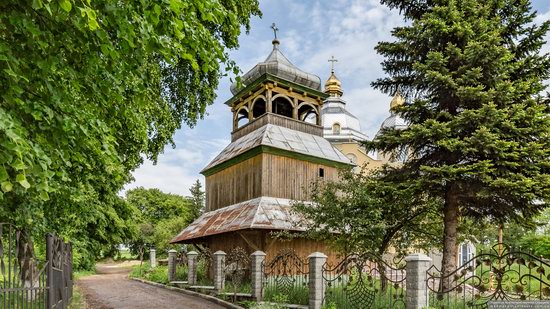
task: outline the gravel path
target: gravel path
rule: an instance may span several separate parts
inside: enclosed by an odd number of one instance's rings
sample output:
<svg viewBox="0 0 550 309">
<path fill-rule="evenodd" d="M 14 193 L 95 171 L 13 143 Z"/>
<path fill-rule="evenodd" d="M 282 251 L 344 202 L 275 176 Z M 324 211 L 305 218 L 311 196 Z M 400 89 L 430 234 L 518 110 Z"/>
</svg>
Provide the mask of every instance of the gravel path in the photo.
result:
<svg viewBox="0 0 550 309">
<path fill-rule="evenodd" d="M 148 308 L 161 309 L 177 309 L 181 308 L 206 309 L 220 309 L 225 307 L 223 307 L 200 298 L 179 293 L 152 286 L 128 279 L 127 276 L 130 268 L 115 264 L 100 264 L 96 266 L 98 274 L 85 277 L 78 280 L 77 284 L 85 295 L 86 301 L 91 308 L 89 309 L 144 309 Z"/>
</svg>

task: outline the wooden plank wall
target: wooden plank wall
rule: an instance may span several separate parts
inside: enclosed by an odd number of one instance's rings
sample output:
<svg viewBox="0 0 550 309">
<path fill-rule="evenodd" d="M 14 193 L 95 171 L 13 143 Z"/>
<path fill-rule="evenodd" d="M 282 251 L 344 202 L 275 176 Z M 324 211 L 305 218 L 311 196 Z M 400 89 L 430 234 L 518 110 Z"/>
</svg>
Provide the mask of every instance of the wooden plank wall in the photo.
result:
<svg viewBox="0 0 550 309">
<path fill-rule="evenodd" d="M 262 156 L 258 155 L 206 177 L 206 210 L 209 211 L 217 209 L 251 199 L 261 196 L 262 168 Z"/>
<path fill-rule="evenodd" d="M 208 240 L 209 249 L 213 252 L 220 250 L 227 253 L 233 248 L 241 246 L 249 255 L 258 250 L 266 252 L 266 261 L 270 261 L 278 255 L 282 250 L 289 249 L 293 249 L 298 256 L 306 260 L 309 255 L 314 252 L 321 252 L 328 256 L 328 262 L 335 266 L 341 257 L 341 253 L 337 252 L 324 242 L 305 238 L 294 238 L 289 240 L 275 239 L 268 231 L 262 230 L 247 230 L 245 231 L 239 231 L 249 240 L 247 241 L 236 232 L 230 232 L 212 236 Z M 255 246 L 253 247 L 249 244 L 251 243 Z"/>
<path fill-rule="evenodd" d="M 324 180 L 336 180 L 338 176 L 338 171 L 335 167 L 331 167 L 324 165 L 282 156 L 264 153 L 262 163 L 262 195 L 266 196 L 284 198 L 295 200 L 309 200 L 309 191 L 311 184 L 319 178 L 319 169 L 324 168 Z"/>
</svg>

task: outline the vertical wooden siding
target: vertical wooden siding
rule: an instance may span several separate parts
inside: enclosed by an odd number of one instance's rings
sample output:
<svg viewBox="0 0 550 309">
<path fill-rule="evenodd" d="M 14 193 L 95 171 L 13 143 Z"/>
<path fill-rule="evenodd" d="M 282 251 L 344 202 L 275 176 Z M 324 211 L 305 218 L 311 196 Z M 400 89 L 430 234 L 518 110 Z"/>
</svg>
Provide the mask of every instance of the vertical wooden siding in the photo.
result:
<svg viewBox="0 0 550 309">
<path fill-rule="evenodd" d="M 206 210 L 210 211 L 248 200 L 261 196 L 262 157 L 259 155 L 229 167 L 214 174 L 206 177 Z"/>
<path fill-rule="evenodd" d="M 336 180 L 339 172 L 336 168 L 288 157 L 264 153 L 262 163 L 262 194 L 265 196 L 285 198 L 293 200 L 309 200 L 308 192 L 311 184 L 319 178 L 319 169 L 324 168 L 324 180 Z"/>
</svg>

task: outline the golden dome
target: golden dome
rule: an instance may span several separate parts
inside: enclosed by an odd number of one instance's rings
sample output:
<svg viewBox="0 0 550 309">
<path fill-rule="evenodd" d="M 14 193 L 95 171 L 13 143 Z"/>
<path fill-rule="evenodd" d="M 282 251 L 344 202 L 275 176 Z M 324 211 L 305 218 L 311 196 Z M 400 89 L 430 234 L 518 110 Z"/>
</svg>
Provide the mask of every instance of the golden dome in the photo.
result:
<svg viewBox="0 0 550 309">
<path fill-rule="evenodd" d="M 390 106 L 390 110 L 392 111 L 399 106 L 402 106 L 405 102 L 405 100 L 398 89 L 395 94 L 391 101 Z"/>
<path fill-rule="evenodd" d="M 343 92 L 341 87 L 341 83 L 332 71 L 331 74 L 325 84 L 325 93 L 326 93 L 332 96 L 342 96 Z"/>
</svg>

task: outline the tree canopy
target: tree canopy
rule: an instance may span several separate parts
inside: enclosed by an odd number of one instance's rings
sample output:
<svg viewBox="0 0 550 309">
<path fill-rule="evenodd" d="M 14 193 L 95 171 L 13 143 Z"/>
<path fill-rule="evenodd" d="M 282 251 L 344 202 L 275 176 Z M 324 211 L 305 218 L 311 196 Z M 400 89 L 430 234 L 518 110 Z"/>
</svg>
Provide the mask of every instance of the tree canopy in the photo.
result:
<svg viewBox="0 0 550 309">
<path fill-rule="evenodd" d="M 399 89 L 407 98 L 407 104 L 395 110 L 410 124 L 406 130 L 386 129 L 374 141 L 366 143 L 367 147 L 389 153 L 398 153 L 404 149 L 410 153 L 409 160 L 391 175 L 393 180 L 411 182 L 418 189 L 417 194 L 441 197 L 443 201 L 441 209 L 445 225 L 444 233 L 443 272 L 449 274 L 455 266 L 458 218 L 462 216 L 477 218 L 490 218 L 495 222 L 529 219 L 545 207 L 550 195 L 550 110 L 547 102 L 539 96 L 545 88 L 543 81 L 550 76 L 550 56 L 539 53 L 550 24 L 549 20 L 539 25 L 533 23 L 535 15 L 528 0 L 457 1 L 453 0 L 438 1 L 424 0 L 407 1 L 383 0 L 382 2 L 401 11 L 411 24 L 393 29 L 394 42 L 381 42 L 375 49 L 386 58 L 382 65 L 388 76 L 372 83 L 375 88 L 391 93 Z"/>
<path fill-rule="evenodd" d="M 438 199 L 431 199 L 425 196 L 421 197 L 415 197 L 412 190 L 404 184 L 397 184 L 386 181 L 381 177 L 386 171 L 378 171 L 355 173 L 350 170 L 342 170 L 337 181 L 320 181 L 313 184 L 311 192 L 311 203 L 297 203 L 293 208 L 305 218 L 301 224 L 306 225 L 309 236 L 331 241 L 336 248 L 345 253 L 356 252 L 363 252 L 374 253 L 382 256 L 391 247 L 399 251 L 415 248 L 432 248 L 438 246 L 441 229 L 441 217 L 437 210 Z"/>
<path fill-rule="evenodd" d="M 39 232 L 54 230 L 75 240 L 96 239 L 100 243 L 114 244 L 125 236 L 125 222 L 131 218 L 131 208 L 116 195 L 131 178 L 131 173 L 146 158 L 155 161 L 166 145 L 173 144 L 172 135 L 182 124 L 193 125 L 204 115 L 206 106 L 212 103 L 222 71 L 237 72 L 235 64 L 228 58 L 227 50 L 238 47 L 238 37 L 242 29 L 249 30 L 250 15 L 260 15 L 257 0 L 129 1 L 76 1 L 70 0 L 48 1 L 26 1 L 8 0 L 0 2 L 0 196 L 3 206 L 0 210 L 0 219 Z"/>
<path fill-rule="evenodd" d="M 140 187 L 126 191 L 126 200 L 132 208 L 136 209 L 136 215 L 134 218 L 133 223 L 138 231 L 129 241 L 132 250 L 137 253 L 149 248 L 156 248 L 161 254 L 165 253 L 170 246 L 169 242 L 173 237 L 194 220 L 194 206 L 192 198 L 163 192 L 156 188 L 150 189 Z"/>
</svg>

